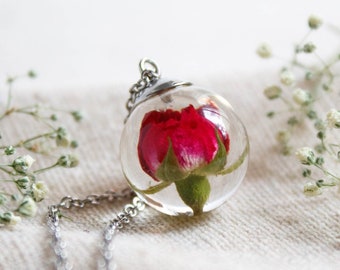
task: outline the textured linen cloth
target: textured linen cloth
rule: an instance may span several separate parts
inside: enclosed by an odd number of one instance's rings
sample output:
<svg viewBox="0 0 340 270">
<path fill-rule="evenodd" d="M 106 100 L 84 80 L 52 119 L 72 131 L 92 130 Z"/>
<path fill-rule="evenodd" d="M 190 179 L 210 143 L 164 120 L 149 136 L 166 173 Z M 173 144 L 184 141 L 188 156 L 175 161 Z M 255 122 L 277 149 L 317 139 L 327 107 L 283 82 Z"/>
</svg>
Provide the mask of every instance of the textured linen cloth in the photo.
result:
<svg viewBox="0 0 340 270">
<path fill-rule="evenodd" d="M 261 92 L 263 88 L 275 82 L 275 76 L 264 74 L 247 76 L 234 74 L 207 79 L 192 80 L 195 84 L 217 92 L 229 100 L 247 128 L 250 140 L 251 152 L 248 173 L 238 191 L 224 205 L 202 217 L 192 218 L 166 216 L 148 207 L 142 212 L 116 236 L 114 254 L 118 269 L 298 269 L 340 269 L 340 210 L 339 195 L 334 191 L 329 191 L 326 195 L 307 199 L 302 193 L 303 183 L 300 166 L 293 156 L 288 158 L 278 154 L 274 135 L 282 123 L 268 119 L 264 114 L 276 104 L 267 101 Z M 75 89 L 57 89 L 14 92 L 19 97 L 17 102 L 25 104 L 37 101 L 66 109 L 83 109 L 87 115 L 82 124 L 75 124 L 70 120 L 66 121 L 71 133 L 79 142 L 80 146 L 76 151 L 80 159 L 80 165 L 73 169 L 56 169 L 38 177 L 48 185 L 50 192 L 48 196 L 39 206 L 37 217 L 25 219 L 13 228 L 0 228 L 0 269 L 53 269 L 54 258 L 50 246 L 50 237 L 46 223 L 47 206 L 56 203 L 65 195 L 83 198 L 89 194 L 99 194 L 111 189 L 119 190 L 127 186 L 119 163 L 119 142 L 126 114 L 125 105 L 130 84 L 73 91 Z M 64 215 L 72 217 L 73 221 L 65 219 L 61 221 L 63 238 L 67 244 L 67 251 L 75 269 L 95 269 L 101 232 L 106 222 L 120 210 L 127 201 L 113 204 L 108 203 L 89 209 L 66 211 Z M 4 122 L 7 126 L 4 132 L 12 138 L 27 136 L 19 128 L 26 124 L 24 118 L 14 122 Z M 305 146 L 306 135 L 313 136 L 307 126 L 306 131 L 301 137 L 301 146 Z M 40 158 L 34 166 L 50 164 L 45 159 Z M 335 100 L 328 100 L 335 105 L 340 103 Z"/>
</svg>

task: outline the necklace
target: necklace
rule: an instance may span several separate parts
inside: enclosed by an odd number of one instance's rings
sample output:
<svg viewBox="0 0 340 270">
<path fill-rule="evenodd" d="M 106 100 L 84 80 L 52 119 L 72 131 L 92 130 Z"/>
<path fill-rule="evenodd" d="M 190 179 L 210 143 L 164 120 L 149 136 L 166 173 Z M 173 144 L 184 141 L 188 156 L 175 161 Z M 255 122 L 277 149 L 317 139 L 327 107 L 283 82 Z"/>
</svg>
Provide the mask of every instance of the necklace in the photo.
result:
<svg viewBox="0 0 340 270">
<path fill-rule="evenodd" d="M 124 200 L 131 200 L 116 217 L 109 221 L 102 233 L 101 257 L 98 262 L 98 269 L 115 269 L 113 250 L 113 239 L 117 232 L 125 227 L 139 212 L 143 210 L 146 204 L 165 214 L 174 216 L 183 215 L 200 215 L 216 208 L 223 204 L 236 190 L 241 183 L 245 175 L 248 162 L 249 143 L 245 128 L 227 101 L 222 97 L 214 93 L 194 86 L 189 82 L 161 78 L 160 71 L 157 65 L 151 59 L 142 59 L 138 65 L 142 76 L 129 90 L 130 96 L 126 104 L 128 114 L 122 134 L 120 148 L 122 169 L 131 188 L 116 192 L 108 191 L 101 195 L 89 195 L 84 199 L 79 199 L 66 196 L 57 204 L 48 207 L 47 223 L 50 230 L 53 250 L 56 258 L 55 263 L 56 269 L 60 270 L 73 269 L 68 258 L 60 227 L 60 221 L 63 216 L 63 211 L 73 208 L 79 209 L 100 205 L 106 201 L 114 202 Z"/>
</svg>

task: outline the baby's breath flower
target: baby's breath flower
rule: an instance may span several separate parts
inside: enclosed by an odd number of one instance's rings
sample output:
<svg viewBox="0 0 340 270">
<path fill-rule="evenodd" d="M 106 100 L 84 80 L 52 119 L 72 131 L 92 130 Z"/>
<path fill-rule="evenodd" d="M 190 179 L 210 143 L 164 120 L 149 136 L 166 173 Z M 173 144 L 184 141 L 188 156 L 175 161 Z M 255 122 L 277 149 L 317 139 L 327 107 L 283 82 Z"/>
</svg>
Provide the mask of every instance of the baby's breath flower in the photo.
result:
<svg viewBox="0 0 340 270">
<path fill-rule="evenodd" d="M 299 105 L 305 106 L 311 103 L 312 99 L 312 97 L 310 93 L 305 90 L 301 89 L 302 88 L 298 88 L 293 91 L 293 100 Z"/>
<path fill-rule="evenodd" d="M 12 166 L 14 170 L 20 173 L 26 173 L 30 168 L 34 162 L 35 161 L 31 156 L 27 155 L 23 156 L 21 156 L 17 158 L 13 161 Z"/>
<path fill-rule="evenodd" d="M 84 114 L 79 111 L 72 111 L 71 114 L 76 122 L 80 122 L 83 118 L 84 116 L 82 115 Z"/>
<path fill-rule="evenodd" d="M 15 153 L 15 148 L 12 146 L 7 146 L 4 150 L 5 155 L 11 155 Z"/>
<path fill-rule="evenodd" d="M 268 44 L 264 43 L 263 43 L 257 48 L 256 53 L 262 58 L 270 58 L 272 56 L 272 52 L 270 46 Z"/>
<path fill-rule="evenodd" d="M 327 122 L 329 127 L 334 128 L 340 128 L 340 113 L 339 111 L 335 109 L 331 109 L 327 114 Z"/>
<path fill-rule="evenodd" d="M 19 216 L 15 216 L 12 212 L 6 212 L 0 215 L 0 223 L 8 225 L 15 225 L 21 221 L 21 218 Z"/>
<path fill-rule="evenodd" d="M 37 212 L 37 206 L 34 200 L 30 197 L 25 197 L 20 205 L 18 209 L 18 213 L 19 212 L 24 215 L 29 216 L 35 216 Z"/>
<path fill-rule="evenodd" d="M 316 46 L 312 43 L 306 43 L 303 47 L 303 52 L 308 53 L 312 53 L 316 48 Z"/>
<path fill-rule="evenodd" d="M 309 183 L 305 184 L 304 189 L 303 191 L 305 195 L 310 197 L 312 196 L 316 196 L 321 194 L 322 192 L 322 188 L 321 188 L 317 185 L 315 184 L 317 183 L 307 182 Z"/>
<path fill-rule="evenodd" d="M 291 71 L 287 70 L 283 70 L 280 75 L 280 79 L 281 83 L 288 86 L 292 85 L 295 81 L 295 77 L 294 75 Z"/>
<path fill-rule="evenodd" d="M 280 87 L 273 85 L 275 86 L 271 86 L 264 89 L 264 95 L 269 99 L 275 99 L 279 97 L 280 97 L 281 93 L 282 93 L 282 89 Z"/>
<path fill-rule="evenodd" d="M 30 186 L 30 178 L 27 176 L 25 176 L 19 179 L 15 180 L 15 182 L 19 188 L 24 189 L 28 189 Z"/>
<path fill-rule="evenodd" d="M 315 162 L 315 157 L 314 153 L 312 149 L 308 147 L 303 147 L 299 149 L 295 152 L 296 156 L 301 163 L 305 165 L 310 165 Z"/>
<path fill-rule="evenodd" d="M 67 154 L 69 155 L 64 155 L 59 158 L 58 162 L 57 162 L 59 166 L 63 167 L 68 168 L 76 167 L 79 163 L 79 161 L 77 157 L 71 154 Z"/>
<path fill-rule="evenodd" d="M 326 122 L 319 119 L 314 123 L 314 128 L 315 126 L 316 130 L 320 131 L 325 130 L 326 126 Z"/>
<path fill-rule="evenodd" d="M 318 17 L 314 15 L 311 15 L 308 20 L 308 24 L 311 29 L 318 29 L 322 24 L 322 20 Z"/>
<path fill-rule="evenodd" d="M 36 72 L 34 70 L 30 70 L 30 72 L 29 70 L 27 74 L 28 76 L 28 77 L 32 78 L 36 78 L 37 76 Z"/>
<path fill-rule="evenodd" d="M 65 131 L 57 134 L 56 139 L 56 145 L 62 147 L 68 147 L 70 144 L 70 139 L 71 141 L 69 134 L 66 133 L 66 129 Z"/>
<path fill-rule="evenodd" d="M 276 139 L 279 143 L 283 143 L 283 144 L 287 143 L 290 139 L 291 135 L 289 131 L 287 130 L 281 130 L 283 131 L 279 131 L 276 135 Z"/>
<path fill-rule="evenodd" d="M 39 202 L 43 200 L 48 192 L 48 190 L 46 186 L 43 182 L 40 181 L 35 183 L 32 186 L 33 199 L 37 202 Z"/>
</svg>

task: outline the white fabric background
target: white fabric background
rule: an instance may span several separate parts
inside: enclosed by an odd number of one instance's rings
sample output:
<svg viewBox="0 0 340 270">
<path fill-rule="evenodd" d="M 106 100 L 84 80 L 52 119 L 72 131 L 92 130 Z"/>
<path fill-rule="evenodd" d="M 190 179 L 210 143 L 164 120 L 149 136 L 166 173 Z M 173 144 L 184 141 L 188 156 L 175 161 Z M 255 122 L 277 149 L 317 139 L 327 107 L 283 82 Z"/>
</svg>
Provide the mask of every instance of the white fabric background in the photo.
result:
<svg viewBox="0 0 340 270">
<path fill-rule="evenodd" d="M 20 82 L 15 92 L 20 103 L 40 101 L 53 104 L 58 107 L 83 109 L 87 116 L 82 125 L 70 125 L 81 146 L 77 151 L 81 160 L 80 167 L 70 170 L 55 170 L 43 176 L 51 191 L 48 199 L 42 202 L 37 217 L 25 220 L 13 229 L 0 229 L 0 269 L 51 269 L 53 260 L 49 247 L 49 239 L 45 222 L 46 209 L 49 204 L 56 203 L 65 195 L 83 197 L 90 193 L 100 193 L 108 189 L 121 189 L 126 185 L 119 163 L 119 141 L 126 113 L 124 106 L 129 86 L 138 79 L 137 66 L 138 60 L 145 56 L 155 59 L 162 68 L 164 76 L 187 79 L 203 87 L 217 91 L 230 101 L 248 129 L 251 146 L 251 158 L 248 173 L 238 192 L 224 205 L 202 219 L 170 218 L 148 208 L 117 236 L 115 258 L 120 269 L 339 269 L 340 247 L 340 213 L 338 194 L 330 192 L 324 197 L 306 198 L 300 193 L 303 185 L 298 164 L 293 158 L 287 159 L 277 154 L 273 132 L 280 124 L 268 120 L 264 115 L 271 105 L 262 95 L 262 89 L 276 81 L 277 61 L 273 64 L 259 61 L 254 54 L 257 44 L 264 40 L 271 42 L 281 55 L 289 55 L 291 44 L 306 32 L 305 21 L 310 13 L 318 14 L 339 25 L 336 1 L 281 1 L 209 1 L 173 1 L 166 3 L 151 1 L 120 2 L 108 1 L 2 1 L 0 3 L 0 76 L 23 73 L 30 68 L 36 69 L 39 74 L 38 80 Z M 62 225 L 71 260 L 75 263 L 75 269 L 94 269 L 100 232 L 103 226 L 121 207 L 105 206 L 74 213 L 74 222 L 64 221 Z M 14 128 L 5 130 L 10 136 L 23 136 L 20 127 L 26 123 L 22 120 L 18 122 L 7 121 L 6 125 Z M 320 34 L 319 38 L 325 49 L 332 44 Z M 265 71 L 275 66 L 275 71 Z M 334 98 L 330 103 L 339 104 Z"/>
</svg>

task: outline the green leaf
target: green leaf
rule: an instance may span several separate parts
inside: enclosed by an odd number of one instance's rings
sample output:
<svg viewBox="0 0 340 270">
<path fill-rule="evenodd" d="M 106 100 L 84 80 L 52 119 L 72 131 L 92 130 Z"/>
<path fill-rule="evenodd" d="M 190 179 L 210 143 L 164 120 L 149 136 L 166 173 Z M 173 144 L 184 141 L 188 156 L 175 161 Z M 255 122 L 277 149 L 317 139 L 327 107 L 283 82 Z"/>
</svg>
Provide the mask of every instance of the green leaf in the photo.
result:
<svg viewBox="0 0 340 270">
<path fill-rule="evenodd" d="M 191 172 L 186 172 L 182 170 L 179 164 L 176 156 L 173 150 L 172 143 L 170 139 L 169 140 L 169 145 L 167 153 L 163 161 L 159 167 L 156 172 L 156 178 L 164 181 L 168 181 L 172 182 L 181 180 L 187 177 L 190 173 Z"/>
<path fill-rule="evenodd" d="M 218 150 L 213 160 L 208 164 L 198 169 L 193 172 L 195 174 L 204 176 L 207 175 L 215 175 L 220 171 L 223 169 L 227 162 L 227 153 L 224 145 L 217 131 L 215 131 L 218 144 Z"/>
<path fill-rule="evenodd" d="M 193 175 L 189 175 L 186 179 L 179 181 L 175 181 L 176 188 L 180 196 L 184 203 L 190 207 L 193 211 L 195 215 L 202 214 L 204 205 L 208 199 L 210 194 L 210 184 L 208 180 L 205 176 Z"/>
</svg>

